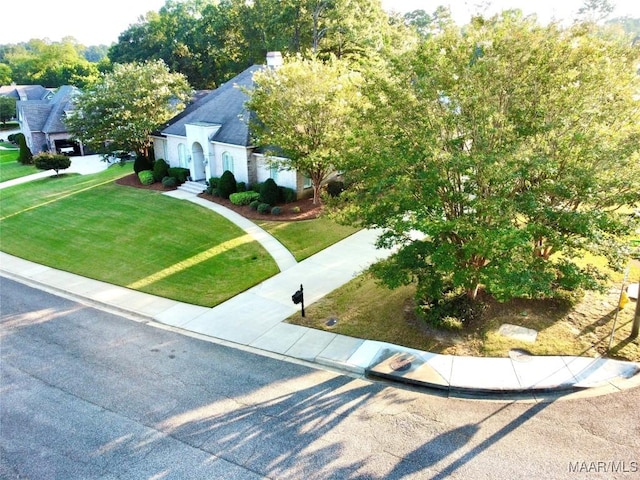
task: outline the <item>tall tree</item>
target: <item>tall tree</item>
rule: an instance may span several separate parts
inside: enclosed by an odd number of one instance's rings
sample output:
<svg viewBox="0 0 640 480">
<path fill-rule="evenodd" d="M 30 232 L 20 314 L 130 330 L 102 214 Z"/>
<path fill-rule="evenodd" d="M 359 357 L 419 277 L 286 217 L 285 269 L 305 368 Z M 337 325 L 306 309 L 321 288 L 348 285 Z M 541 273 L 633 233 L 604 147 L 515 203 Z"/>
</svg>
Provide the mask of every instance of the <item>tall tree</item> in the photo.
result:
<svg viewBox="0 0 640 480">
<path fill-rule="evenodd" d="M 315 59 L 306 60 L 299 58 L 288 62 L 278 69 L 265 70 L 255 74 L 255 87 L 250 93 L 248 108 L 255 113 L 255 121 L 251 122 L 256 144 L 262 147 L 273 163 L 283 168 L 295 169 L 310 178 L 313 183 L 314 193 L 313 203 L 318 203 L 320 189 L 324 181 L 334 170 L 334 162 L 344 145 L 348 120 L 352 110 L 356 108 L 361 98 L 357 91 L 362 76 L 349 70 L 346 63 L 333 58 L 326 62 Z"/>
<path fill-rule="evenodd" d="M 580 263 L 586 252 L 607 257 L 610 265 L 619 268 L 627 220 L 614 212 L 619 206 L 637 204 L 640 187 L 640 110 L 638 102 L 637 50 L 579 24 L 565 31 L 554 25 L 543 27 L 517 13 L 509 12 L 488 21 L 478 17 L 463 32 L 451 26 L 426 40 L 416 52 L 398 59 L 392 71 L 384 72 L 364 90 L 371 104 L 359 116 L 346 163 L 341 164 L 351 188 L 345 194 L 345 217 L 366 226 L 386 228 L 380 244 L 399 247 L 398 253 L 373 269 L 390 287 L 417 281 L 419 298 L 437 302 L 446 291 L 464 292 L 474 300 L 481 288 L 497 298 L 554 296 L 559 289 L 594 288 L 602 278 L 600 271 Z"/>
<path fill-rule="evenodd" d="M 6 96 L 0 96 L 0 123 L 4 124 L 15 117 L 16 113 L 16 102 L 15 98 L 10 97 Z"/>
<path fill-rule="evenodd" d="M 81 85 L 88 82 L 97 72 L 97 66 L 84 58 L 83 54 L 85 47 L 77 42 L 73 37 L 65 37 L 59 42 L 50 42 L 46 40 L 33 39 L 24 44 L 6 46 L 1 61 L 8 66 L 11 73 L 11 81 L 20 84 L 41 84 L 47 87 L 57 87 L 68 84 Z"/>
<path fill-rule="evenodd" d="M 134 63 L 122 65 L 115 65 L 113 72 L 102 75 L 99 81 L 85 90 L 74 99 L 74 111 L 67 116 L 66 124 L 73 136 L 92 149 L 101 153 L 108 153 L 118 151 L 134 151 L 143 156 L 147 156 L 150 143 L 149 135 L 160 126 L 183 109 L 190 97 L 191 90 L 184 76 L 176 73 L 171 73 L 162 61 L 152 61 L 141 64 Z"/>
</svg>

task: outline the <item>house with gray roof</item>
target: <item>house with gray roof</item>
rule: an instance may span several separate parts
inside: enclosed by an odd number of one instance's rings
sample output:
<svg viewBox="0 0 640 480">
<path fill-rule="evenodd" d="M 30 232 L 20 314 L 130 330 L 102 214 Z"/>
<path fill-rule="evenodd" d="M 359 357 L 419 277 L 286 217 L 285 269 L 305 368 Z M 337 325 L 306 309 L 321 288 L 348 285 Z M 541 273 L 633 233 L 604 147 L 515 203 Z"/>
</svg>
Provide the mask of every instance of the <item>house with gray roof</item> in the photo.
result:
<svg viewBox="0 0 640 480">
<path fill-rule="evenodd" d="M 17 85 L 13 84 L 6 86 L 0 86 L 0 96 L 5 96 L 13 98 L 17 101 L 32 100 L 45 100 L 52 97 L 54 92 L 40 85 Z"/>
<path fill-rule="evenodd" d="M 45 151 L 76 155 L 81 155 L 80 145 L 73 141 L 64 123 L 64 119 L 69 111 L 73 109 L 73 97 L 79 92 L 74 86 L 62 86 L 56 90 L 54 94 L 43 99 L 32 99 L 20 100 L 16 102 L 17 118 L 28 145 L 34 155 Z"/>
<path fill-rule="evenodd" d="M 278 185 L 294 189 L 300 195 L 311 186 L 310 181 L 296 171 L 279 169 L 271 166 L 268 158 L 258 152 L 252 142 L 249 121 L 251 114 L 245 106 L 248 97 L 246 90 L 253 88 L 253 74 L 261 69 L 277 67 L 282 61 L 278 52 L 270 52 L 267 57 L 267 66 L 261 65 L 251 66 L 235 77 L 190 105 L 183 111 L 172 119 L 158 132 L 152 136 L 155 159 L 165 159 L 170 166 L 188 168 L 194 181 L 203 181 L 213 177 L 220 177 L 224 171 L 228 170 L 232 172 L 238 182 L 244 182 L 250 185 L 273 178 Z"/>
</svg>

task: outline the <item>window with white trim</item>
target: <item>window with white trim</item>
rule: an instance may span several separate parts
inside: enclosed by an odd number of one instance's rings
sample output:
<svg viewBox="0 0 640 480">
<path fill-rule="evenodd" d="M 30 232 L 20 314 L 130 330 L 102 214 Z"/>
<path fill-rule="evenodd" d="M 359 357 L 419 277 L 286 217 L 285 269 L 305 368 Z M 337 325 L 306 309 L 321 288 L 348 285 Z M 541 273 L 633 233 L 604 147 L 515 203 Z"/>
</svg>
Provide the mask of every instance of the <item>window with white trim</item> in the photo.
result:
<svg viewBox="0 0 640 480">
<path fill-rule="evenodd" d="M 233 173 L 234 171 L 234 163 L 233 158 L 229 152 L 224 152 L 222 155 L 222 168 L 223 172 L 228 170 L 229 171 Z"/>
<path fill-rule="evenodd" d="M 187 168 L 187 159 L 186 148 L 185 144 L 181 143 L 178 146 L 178 150 L 179 166 L 183 168 Z"/>
</svg>

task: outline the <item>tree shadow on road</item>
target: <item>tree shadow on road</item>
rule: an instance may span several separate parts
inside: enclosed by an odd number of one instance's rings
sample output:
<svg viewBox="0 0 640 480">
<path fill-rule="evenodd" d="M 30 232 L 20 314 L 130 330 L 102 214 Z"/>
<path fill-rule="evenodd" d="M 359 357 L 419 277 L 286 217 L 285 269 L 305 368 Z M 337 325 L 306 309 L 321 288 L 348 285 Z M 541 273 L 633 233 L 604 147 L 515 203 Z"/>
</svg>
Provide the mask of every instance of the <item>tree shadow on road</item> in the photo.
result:
<svg viewBox="0 0 640 480">
<path fill-rule="evenodd" d="M 477 423 L 467 424 L 440 434 L 418 448 L 403 458 L 385 478 L 389 480 L 405 478 L 432 467 L 454 455 L 465 447 L 479 431 L 482 424 L 509 406 L 510 404 L 505 405 Z M 531 419 L 547 407 L 549 403 L 537 403 L 484 440 L 467 452 L 451 461 L 446 467 L 431 477 L 423 477 L 437 480 L 448 478 L 467 463 Z"/>
</svg>

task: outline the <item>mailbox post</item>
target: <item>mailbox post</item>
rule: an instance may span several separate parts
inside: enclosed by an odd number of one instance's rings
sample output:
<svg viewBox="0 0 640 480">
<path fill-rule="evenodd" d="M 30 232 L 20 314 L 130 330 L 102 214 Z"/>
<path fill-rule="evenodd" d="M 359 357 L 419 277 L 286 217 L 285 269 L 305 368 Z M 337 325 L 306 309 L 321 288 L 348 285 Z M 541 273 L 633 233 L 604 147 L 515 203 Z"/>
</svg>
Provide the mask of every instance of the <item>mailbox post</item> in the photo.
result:
<svg viewBox="0 0 640 480">
<path fill-rule="evenodd" d="M 301 304 L 301 316 L 305 318 L 304 300 L 303 287 L 302 283 L 299 290 L 295 292 L 292 296 L 292 300 L 294 304 Z"/>
</svg>

